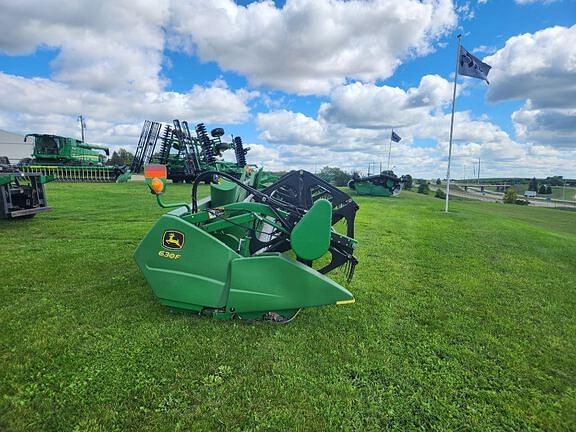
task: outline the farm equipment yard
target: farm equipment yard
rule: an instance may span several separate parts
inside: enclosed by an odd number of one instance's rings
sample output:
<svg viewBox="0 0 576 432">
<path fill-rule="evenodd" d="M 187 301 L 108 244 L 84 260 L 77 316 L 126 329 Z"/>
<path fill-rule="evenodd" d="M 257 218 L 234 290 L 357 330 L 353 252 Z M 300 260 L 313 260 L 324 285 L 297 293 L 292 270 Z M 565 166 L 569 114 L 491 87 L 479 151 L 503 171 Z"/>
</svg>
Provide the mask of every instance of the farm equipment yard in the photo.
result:
<svg viewBox="0 0 576 432">
<path fill-rule="evenodd" d="M 280 432 L 376 432 L 385 431 L 576 432 L 576 85 L 576 0 L 338 0 L 2 1 L 0 49 L 0 396 L 0 432 L 161 432 L 165 431 Z"/>
<path fill-rule="evenodd" d="M 343 272 L 330 275 L 354 294 L 356 304 L 307 308 L 290 325 L 217 321 L 182 312 L 175 313 L 158 303 L 133 260 L 133 252 L 152 225 L 164 212 L 140 181 L 121 184 L 47 183 L 46 188 L 52 210 L 29 220 L 0 221 L 2 296 L 1 315 L 2 353 L 0 430 L 277 430 L 363 430 L 573 430 L 576 425 L 575 364 L 576 216 L 575 212 L 469 201 L 453 201 L 449 217 L 443 213 L 443 201 L 408 191 L 393 199 L 357 196 L 345 189 L 360 206 L 356 221 L 358 267 L 349 285 Z M 169 184 L 169 201 L 190 200 L 190 185 Z M 199 197 L 208 195 L 208 186 L 200 186 Z"/>
</svg>

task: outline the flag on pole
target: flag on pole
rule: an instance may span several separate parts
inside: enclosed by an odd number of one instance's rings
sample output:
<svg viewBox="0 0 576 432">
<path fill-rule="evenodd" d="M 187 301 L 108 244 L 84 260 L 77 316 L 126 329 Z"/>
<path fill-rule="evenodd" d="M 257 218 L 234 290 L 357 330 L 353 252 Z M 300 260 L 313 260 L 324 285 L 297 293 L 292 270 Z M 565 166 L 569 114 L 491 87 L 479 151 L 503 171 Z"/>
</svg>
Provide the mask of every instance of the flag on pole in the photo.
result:
<svg viewBox="0 0 576 432">
<path fill-rule="evenodd" d="M 391 136 L 391 140 L 397 143 L 401 141 L 402 138 L 397 134 L 393 131 L 392 130 Z"/>
<path fill-rule="evenodd" d="M 487 77 L 490 70 L 491 66 L 483 62 L 476 57 L 469 53 L 464 47 L 460 46 L 459 60 L 458 65 L 458 74 L 461 75 L 485 80 L 489 84 Z"/>
</svg>

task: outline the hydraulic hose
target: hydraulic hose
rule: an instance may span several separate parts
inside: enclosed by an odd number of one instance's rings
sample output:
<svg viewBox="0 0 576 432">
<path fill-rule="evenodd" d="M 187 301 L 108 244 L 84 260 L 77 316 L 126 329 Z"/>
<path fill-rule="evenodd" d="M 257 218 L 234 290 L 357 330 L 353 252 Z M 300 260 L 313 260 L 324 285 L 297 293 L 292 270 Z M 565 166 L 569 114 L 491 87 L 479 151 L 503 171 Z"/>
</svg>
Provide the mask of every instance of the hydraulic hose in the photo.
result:
<svg viewBox="0 0 576 432">
<path fill-rule="evenodd" d="M 220 176 L 236 184 L 244 189 L 254 196 L 259 198 L 259 200 L 267 204 L 271 204 L 277 207 L 289 209 L 304 214 L 305 210 L 291 204 L 289 204 L 271 197 L 263 193 L 252 187 L 245 184 L 230 174 L 218 171 L 204 171 L 195 178 L 192 188 L 192 211 L 197 213 L 197 190 L 199 185 L 204 178 L 215 175 Z"/>
</svg>

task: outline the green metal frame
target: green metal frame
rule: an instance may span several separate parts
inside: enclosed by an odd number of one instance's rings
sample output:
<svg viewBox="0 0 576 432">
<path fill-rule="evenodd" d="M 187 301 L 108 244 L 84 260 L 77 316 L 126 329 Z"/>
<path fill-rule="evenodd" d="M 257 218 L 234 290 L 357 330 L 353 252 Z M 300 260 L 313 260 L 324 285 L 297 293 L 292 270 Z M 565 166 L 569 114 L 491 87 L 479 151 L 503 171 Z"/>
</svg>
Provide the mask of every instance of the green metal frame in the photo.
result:
<svg viewBox="0 0 576 432">
<path fill-rule="evenodd" d="M 46 195 L 44 185 L 54 179 L 49 176 L 44 176 L 37 173 L 26 174 L 16 171 L 11 172 L 0 172 L 0 218 L 12 219 L 17 218 L 27 218 L 34 217 L 36 213 L 52 210 L 47 204 Z"/>
<path fill-rule="evenodd" d="M 211 199 L 201 204 L 196 213 L 185 203 L 167 204 L 159 197 L 165 192 L 166 182 L 162 179 L 164 187 L 157 198 L 159 204 L 164 208 L 177 207 L 157 221 L 135 251 L 135 260 L 162 305 L 202 313 L 207 313 L 218 319 L 236 318 L 250 320 L 274 314 L 290 320 L 300 308 L 327 305 L 354 303 L 354 297 L 347 289 L 302 262 L 322 257 L 328 250 L 331 232 L 332 207 L 329 201 L 322 199 L 317 201 L 291 231 L 292 254 L 264 253 L 251 254 L 250 246 L 255 236 L 272 229 L 288 232 L 276 219 L 278 214 L 265 204 L 245 200 L 245 191 L 232 183 L 224 181 L 211 185 Z M 288 217 L 288 212 L 281 212 L 279 216 Z M 146 179 L 149 186 L 156 179 Z"/>
</svg>

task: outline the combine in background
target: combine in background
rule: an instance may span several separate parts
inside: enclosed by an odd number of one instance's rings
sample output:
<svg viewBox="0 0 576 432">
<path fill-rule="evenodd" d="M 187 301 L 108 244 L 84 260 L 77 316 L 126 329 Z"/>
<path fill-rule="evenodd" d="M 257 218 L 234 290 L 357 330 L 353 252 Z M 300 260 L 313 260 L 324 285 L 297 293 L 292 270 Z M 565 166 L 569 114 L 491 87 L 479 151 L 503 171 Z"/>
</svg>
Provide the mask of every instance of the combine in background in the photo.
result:
<svg viewBox="0 0 576 432">
<path fill-rule="evenodd" d="M 21 160 L 17 167 L 23 172 L 28 173 L 34 172 L 52 176 L 55 181 L 84 182 L 126 182 L 130 177 L 130 172 L 126 166 L 105 166 L 106 158 L 102 152 L 109 156 L 109 149 L 103 146 L 88 144 L 78 139 L 46 134 L 29 134 L 25 136 L 25 141 L 30 137 L 34 137 L 34 145 L 32 157 Z"/>
<path fill-rule="evenodd" d="M 363 177 L 355 174 L 352 180 L 349 181 L 348 186 L 349 188 L 355 190 L 360 195 L 383 196 L 387 197 L 399 195 L 403 187 L 404 177 L 398 177 L 391 171 L 382 171 L 379 175 L 375 175 Z"/>
<path fill-rule="evenodd" d="M 10 165 L 7 157 L 0 157 L 0 218 L 10 219 L 15 218 L 32 218 L 39 212 L 51 210 L 47 205 L 44 184 L 52 180 L 51 177 L 42 175 L 38 173 L 23 173 L 14 167 Z"/>
</svg>

